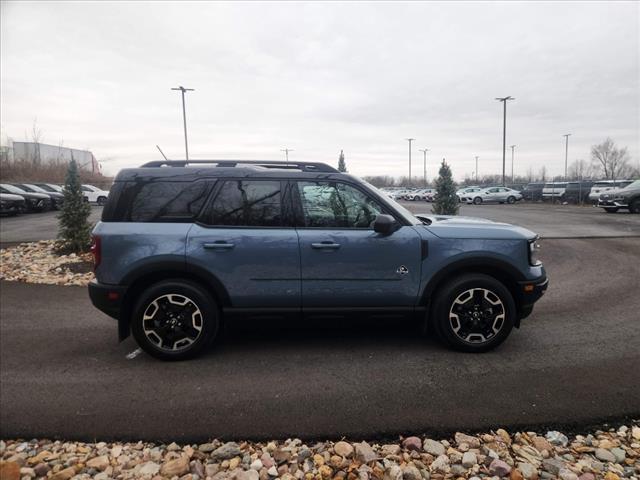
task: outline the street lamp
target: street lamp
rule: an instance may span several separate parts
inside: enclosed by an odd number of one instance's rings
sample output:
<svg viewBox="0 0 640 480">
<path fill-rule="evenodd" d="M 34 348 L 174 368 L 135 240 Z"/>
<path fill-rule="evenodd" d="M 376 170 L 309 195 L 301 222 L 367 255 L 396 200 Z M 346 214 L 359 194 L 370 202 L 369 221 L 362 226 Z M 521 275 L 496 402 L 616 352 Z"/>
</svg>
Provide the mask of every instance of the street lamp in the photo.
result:
<svg viewBox="0 0 640 480">
<path fill-rule="evenodd" d="M 514 147 L 515 149 L 516 145 L 511 145 L 510 147 L 512 151 L 511 172 L 511 177 L 512 185 L 514 182 Z"/>
<path fill-rule="evenodd" d="M 569 137 L 573 134 L 570 133 L 562 135 L 564 136 L 566 140 L 565 151 L 565 180 L 567 180 L 568 174 L 568 143 Z"/>
<path fill-rule="evenodd" d="M 185 154 L 186 160 L 189 160 L 188 150 L 187 133 L 186 115 L 185 104 L 185 91 L 194 91 L 194 89 L 186 88 L 182 86 L 178 86 L 180 87 L 172 88 L 172 90 L 177 90 L 181 91 L 182 98 L 183 116 L 184 131 L 185 145 Z"/>
<path fill-rule="evenodd" d="M 503 158 L 502 181 L 502 185 L 505 186 L 505 168 L 506 146 L 506 109 L 507 101 L 516 99 L 510 96 L 506 97 L 496 97 L 495 99 L 503 103 Z"/>
<path fill-rule="evenodd" d="M 288 156 L 289 152 L 293 152 L 294 151 L 293 149 L 285 148 L 283 149 L 282 149 L 279 151 L 285 152 L 286 161 L 287 163 L 289 162 L 289 158 Z"/>
<path fill-rule="evenodd" d="M 414 138 L 408 138 L 406 139 L 409 143 L 409 182 L 408 186 L 410 187 L 412 182 L 411 171 L 411 152 L 412 154 L 411 146 L 411 142 L 415 140 Z"/>
<path fill-rule="evenodd" d="M 475 178 L 477 184 L 478 182 L 478 162 L 479 156 L 475 156 Z"/>
<path fill-rule="evenodd" d="M 426 165 L 426 155 L 429 150 L 429 149 L 424 148 L 426 149 L 419 149 L 419 151 L 423 152 L 424 156 L 424 183 L 425 187 L 427 186 L 427 182 Z"/>
</svg>

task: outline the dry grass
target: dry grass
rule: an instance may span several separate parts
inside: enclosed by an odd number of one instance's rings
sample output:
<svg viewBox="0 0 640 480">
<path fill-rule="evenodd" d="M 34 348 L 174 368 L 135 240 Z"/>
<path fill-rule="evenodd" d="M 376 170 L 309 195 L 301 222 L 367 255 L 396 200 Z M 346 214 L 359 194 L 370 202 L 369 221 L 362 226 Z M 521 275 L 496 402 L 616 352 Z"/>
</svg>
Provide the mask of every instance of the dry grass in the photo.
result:
<svg viewBox="0 0 640 480">
<path fill-rule="evenodd" d="M 37 165 L 32 162 L 24 160 L 16 160 L 12 161 L 4 161 L 0 162 L 0 182 L 7 183 L 45 183 L 64 184 L 67 171 L 67 165 L 62 163 L 54 164 Z M 90 184 L 102 188 L 108 189 L 113 182 L 113 178 L 81 170 L 80 173 L 81 182 L 85 184 Z"/>
</svg>

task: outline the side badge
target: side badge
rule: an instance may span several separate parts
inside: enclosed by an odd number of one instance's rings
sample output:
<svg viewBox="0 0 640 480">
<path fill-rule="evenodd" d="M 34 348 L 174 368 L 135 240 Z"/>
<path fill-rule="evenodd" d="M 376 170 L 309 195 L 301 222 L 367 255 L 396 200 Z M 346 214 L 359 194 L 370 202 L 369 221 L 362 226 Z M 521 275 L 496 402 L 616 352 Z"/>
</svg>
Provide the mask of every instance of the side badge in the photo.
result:
<svg viewBox="0 0 640 480">
<path fill-rule="evenodd" d="M 407 267 L 403 265 L 400 265 L 396 271 L 396 273 L 403 275 L 404 275 L 410 272 L 409 271 Z"/>
</svg>

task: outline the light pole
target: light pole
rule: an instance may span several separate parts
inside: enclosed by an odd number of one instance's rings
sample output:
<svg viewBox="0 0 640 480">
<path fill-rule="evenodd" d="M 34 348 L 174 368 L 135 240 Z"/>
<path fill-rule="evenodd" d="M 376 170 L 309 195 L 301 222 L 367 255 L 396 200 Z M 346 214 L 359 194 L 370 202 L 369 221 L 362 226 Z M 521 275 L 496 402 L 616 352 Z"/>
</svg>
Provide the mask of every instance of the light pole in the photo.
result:
<svg viewBox="0 0 640 480">
<path fill-rule="evenodd" d="M 285 149 L 281 149 L 282 152 L 285 152 L 286 161 L 287 163 L 289 162 L 289 158 L 288 156 L 289 152 L 293 152 L 295 150 L 286 148 Z"/>
<path fill-rule="evenodd" d="M 475 156 L 475 178 L 477 184 L 478 182 L 478 162 L 479 156 Z"/>
<path fill-rule="evenodd" d="M 564 136 L 566 140 L 565 151 L 565 173 L 564 177 L 566 181 L 567 180 L 568 172 L 568 143 L 569 137 L 573 134 L 570 133 L 562 135 Z"/>
<path fill-rule="evenodd" d="M 419 151 L 423 152 L 424 158 L 424 164 L 423 162 L 424 168 L 424 183 L 425 187 L 427 186 L 427 182 L 426 165 L 426 158 L 427 152 L 430 150 L 425 148 L 426 149 L 419 149 Z"/>
<path fill-rule="evenodd" d="M 511 145 L 510 147 L 512 151 L 511 172 L 511 177 L 512 185 L 514 182 L 514 147 L 515 149 L 516 145 Z"/>
<path fill-rule="evenodd" d="M 406 139 L 409 143 L 409 184 L 408 186 L 410 187 L 412 182 L 411 171 L 411 152 L 412 154 L 411 146 L 411 142 L 415 140 L 414 138 L 408 138 Z"/>
<path fill-rule="evenodd" d="M 505 97 L 496 97 L 496 101 L 497 100 L 503 103 L 503 158 L 502 181 L 502 185 L 505 186 L 505 168 L 506 146 L 506 109 L 507 101 L 516 99 L 510 96 Z"/>
<path fill-rule="evenodd" d="M 182 86 L 178 86 L 180 87 L 172 88 L 172 90 L 177 90 L 181 91 L 182 98 L 183 116 L 184 131 L 185 145 L 185 154 L 186 160 L 189 160 L 188 150 L 187 133 L 186 115 L 185 102 L 185 91 L 194 91 L 194 89 L 188 88 Z"/>
</svg>

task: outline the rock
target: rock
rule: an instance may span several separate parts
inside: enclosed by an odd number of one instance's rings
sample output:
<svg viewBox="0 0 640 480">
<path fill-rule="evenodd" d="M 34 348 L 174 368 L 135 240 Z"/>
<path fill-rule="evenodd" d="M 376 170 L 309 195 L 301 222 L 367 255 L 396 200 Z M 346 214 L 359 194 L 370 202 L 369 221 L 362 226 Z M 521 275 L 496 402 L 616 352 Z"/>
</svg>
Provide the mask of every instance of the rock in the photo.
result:
<svg viewBox="0 0 640 480">
<path fill-rule="evenodd" d="M 595 476 L 594 474 L 590 472 L 588 472 L 581 474 L 578 478 L 578 480 L 595 480 Z"/>
<path fill-rule="evenodd" d="M 467 469 L 460 464 L 455 464 L 453 465 L 452 465 L 450 470 L 450 474 L 456 477 L 462 477 L 467 474 Z"/>
<path fill-rule="evenodd" d="M 616 463 L 623 463 L 626 457 L 626 452 L 621 448 L 617 447 L 611 449 L 611 453 L 614 455 Z"/>
<path fill-rule="evenodd" d="M 167 451 L 176 451 L 180 450 L 180 447 L 174 442 L 173 442 L 166 447 Z"/>
<path fill-rule="evenodd" d="M 616 474 L 610 471 L 604 475 L 604 480 L 620 480 L 620 477 Z"/>
<path fill-rule="evenodd" d="M 241 451 L 237 443 L 233 442 L 228 442 L 214 450 L 211 455 L 214 459 L 219 461 L 223 460 L 227 460 L 237 456 L 241 456 Z"/>
<path fill-rule="evenodd" d="M 212 443 L 203 443 L 205 444 L 201 444 L 198 446 L 198 450 L 205 453 L 209 453 L 215 450 L 215 445 Z"/>
<path fill-rule="evenodd" d="M 633 426 L 632 429 L 632 437 L 636 440 L 640 440 L 640 426 Z"/>
<path fill-rule="evenodd" d="M 546 451 L 550 453 L 551 452 L 553 451 L 553 447 L 549 441 L 542 437 L 538 436 L 534 436 L 531 440 L 534 447 L 540 452 Z"/>
<path fill-rule="evenodd" d="M 283 450 L 276 450 L 273 454 L 272 456 L 276 464 L 280 465 L 289 461 L 291 457 L 291 452 Z"/>
<path fill-rule="evenodd" d="M 394 464 L 385 470 L 383 477 L 383 480 L 403 480 L 403 475 L 402 471 L 399 466 L 398 466 Z"/>
<path fill-rule="evenodd" d="M 422 443 L 421 439 L 415 436 L 410 436 L 412 437 L 407 437 L 402 443 L 402 447 L 410 451 L 418 451 L 422 448 Z"/>
<path fill-rule="evenodd" d="M 501 477 L 508 476 L 511 471 L 511 467 L 507 463 L 502 460 L 498 459 L 494 459 L 489 466 L 489 472 L 494 475 Z"/>
<path fill-rule="evenodd" d="M 269 476 L 273 477 L 277 477 L 278 476 L 278 472 L 275 466 L 275 465 L 269 468 L 267 472 Z"/>
<path fill-rule="evenodd" d="M 558 476 L 560 480 L 578 480 L 578 476 L 572 471 L 567 468 L 564 468 L 559 471 Z"/>
<path fill-rule="evenodd" d="M 250 465 L 250 469 L 257 471 L 259 471 L 262 467 L 263 469 L 263 464 L 261 460 L 259 459 L 255 459 Z"/>
<path fill-rule="evenodd" d="M 497 429 L 496 433 L 501 440 L 507 445 L 511 445 L 512 441 L 510 436 L 506 430 L 502 429 Z"/>
<path fill-rule="evenodd" d="M 432 455 L 437 457 L 445 454 L 445 448 L 443 444 L 439 442 L 430 439 L 426 439 L 423 443 L 423 450 L 428 453 Z"/>
<path fill-rule="evenodd" d="M 20 480 L 20 465 L 16 462 L 4 461 L 0 461 L 0 479 L 5 480 Z"/>
<path fill-rule="evenodd" d="M 459 432 L 455 433 L 455 440 L 457 445 L 466 444 L 472 448 L 480 448 L 480 440 L 476 437 L 472 436 Z"/>
<path fill-rule="evenodd" d="M 34 467 L 34 471 L 37 477 L 42 477 L 46 476 L 50 468 L 46 463 L 40 463 Z"/>
<path fill-rule="evenodd" d="M 103 455 L 101 456 L 95 457 L 91 459 L 86 462 L 86 466 L 89 468 L 93 468 L 97 470 L 104 471 L 110 464 L 109 459 L 107 455 Z"/>
<path fill-rule="evenodd" d="M 538 477 L 538 472 L 536 467 L 529 463 L 525 462 L 521 462 L 517 464 L 517 468 L 521 473 L 525 480 L 536 480 Z"/>
<path fill-rule="evenodd" d="M 568 444 L 568 437 L 563 434 L 557 431 L 548 431 L 545 437 L 550 443 L 554 445 L 565 446 Z"/>
<path fill-rule="evenodd" d="M 231 470 L 235 470 L 240 465 L 241 459 L 238 457 L 233 457 L 235 458 L 231 458 L 229 461 L 228 469 Z"/>
<path fill-rule="evenodd" d="M 74 467 L 68 467 L 50 476 L 48 480 L 68 480 L 72 478 L 72 477 L 76 475 L 76 471 Z M 2 477 L 3 479 L 4 480 L 4 477 Z"/>
<path fill-rule="evenodd" d="M 93 480 L 108 480 L 110 479 L 109 474 L 105 471 L 106 472 L 101 472 L 97 474 L 93 477 Z"/>
<path fill-rule="evenodd" d="M 180 476 L 189 473 L 189 460 L 187 456 L 181 456 L 181 457 L 168 461 L 163 464 L 160 469 L 160 474 L 167 477 Z"/>
<path fill-rule="evenodd" d="M 205 472 L 204 467 L 201 461 L 200 460 L 196 460 L 192 463 L 191 468 L 191 472 L 195 474 L 201 479 L 205 478 Z"/>
<path fill-rule="evenodd" d="M 355 445 L 355 457 L 359 462 L 364 463 L 368 463 L 373 461 L 377 459 L 377 456 L 369 444 L 363 441 L 363 442 L 359 443 Z"/>
<path fill-rule="evenodd" d="M 139 475 L 149 476 L 153 476 L 157 474 L 160 470 L 160 465 L 152 461 L 150 461 L 143 464 L 138 471 Z"/>
<path fill-rule="evenodd" d="M 346 458 L 350 457 L 353 454 L 354 450 L 353 446 L 349 443 L 344 441 L 339 441 L 334 445 L 333 449 L 336 454 Z"/>
<path fill-rule="evenodd" d="M 388 456 L 395 456 L 399 455 L 401 451 L 401 447 L 399 445 L 395 444 L 386 444 L 382 446 L 380 451 L 382 455 L 383 456 L 387 457 Z"/>
<path fill-rule="evenodd" d="M 432 471 L 440 472 L 445 473 L 449 470 L 449 457 L 443 454 L 440 455 L 432 462 L 430 467 Z"/>
<path fill-rule="evenodd" d="M 115 445 L 110 451 L 110 456 L 113 458 L 117 458 L 121 455 L 123 448 L 121 445 Z"/>
<path fill-rule="evenodd" d="M 468 469 L 472 467 L 478 463 L 477 458 L 475 453 L 471 451 L 468 451 L 463 454 L 462 461 L 462 466 Z"/>
<path fill-rule="evenodd" d="M 543 469 L 555 476 L 559 474 L 560 470 L 564 468 L 565 464 L 562 460 L 557 459 L 543 459 L 542 464 Z"/>
<path fill-rule="evenodd" d="M 523 475 L 518 468 L 515 468 L 511 470 L 510 476 L 510 480 L 524 480 L 524 476 Z"/>
<path fill-rule="evenodd" d="M 402 472 L 402 476 L 403 480 L 422 480 L 422 476 L 419 470 L 415 466 L 411 465 L 407 465 L 403 470 Z"/>
<path fill-rule="evenodd" d="M 275 463 L 271 456 L 270 457 L 269 453 L 264 453 L 260 458 L 261 461 L 264 467 L 268 469 L 275 465 Z"/>
<path fill-rule="evenodd" d="M 219 470 L 219 466 L 216 464 L 206 464 L 205 467 L 205 476 L 209 477 L 213 477 L 217 474 Z"/>
<path fill-rule="evenodd" d="M 604 462 L 616 462 L 616 458 L 614 454 L 610 451 L 602 448 L 598 448 L 595 450 L 595 454 L 596 458 Z"/>
</svg>

